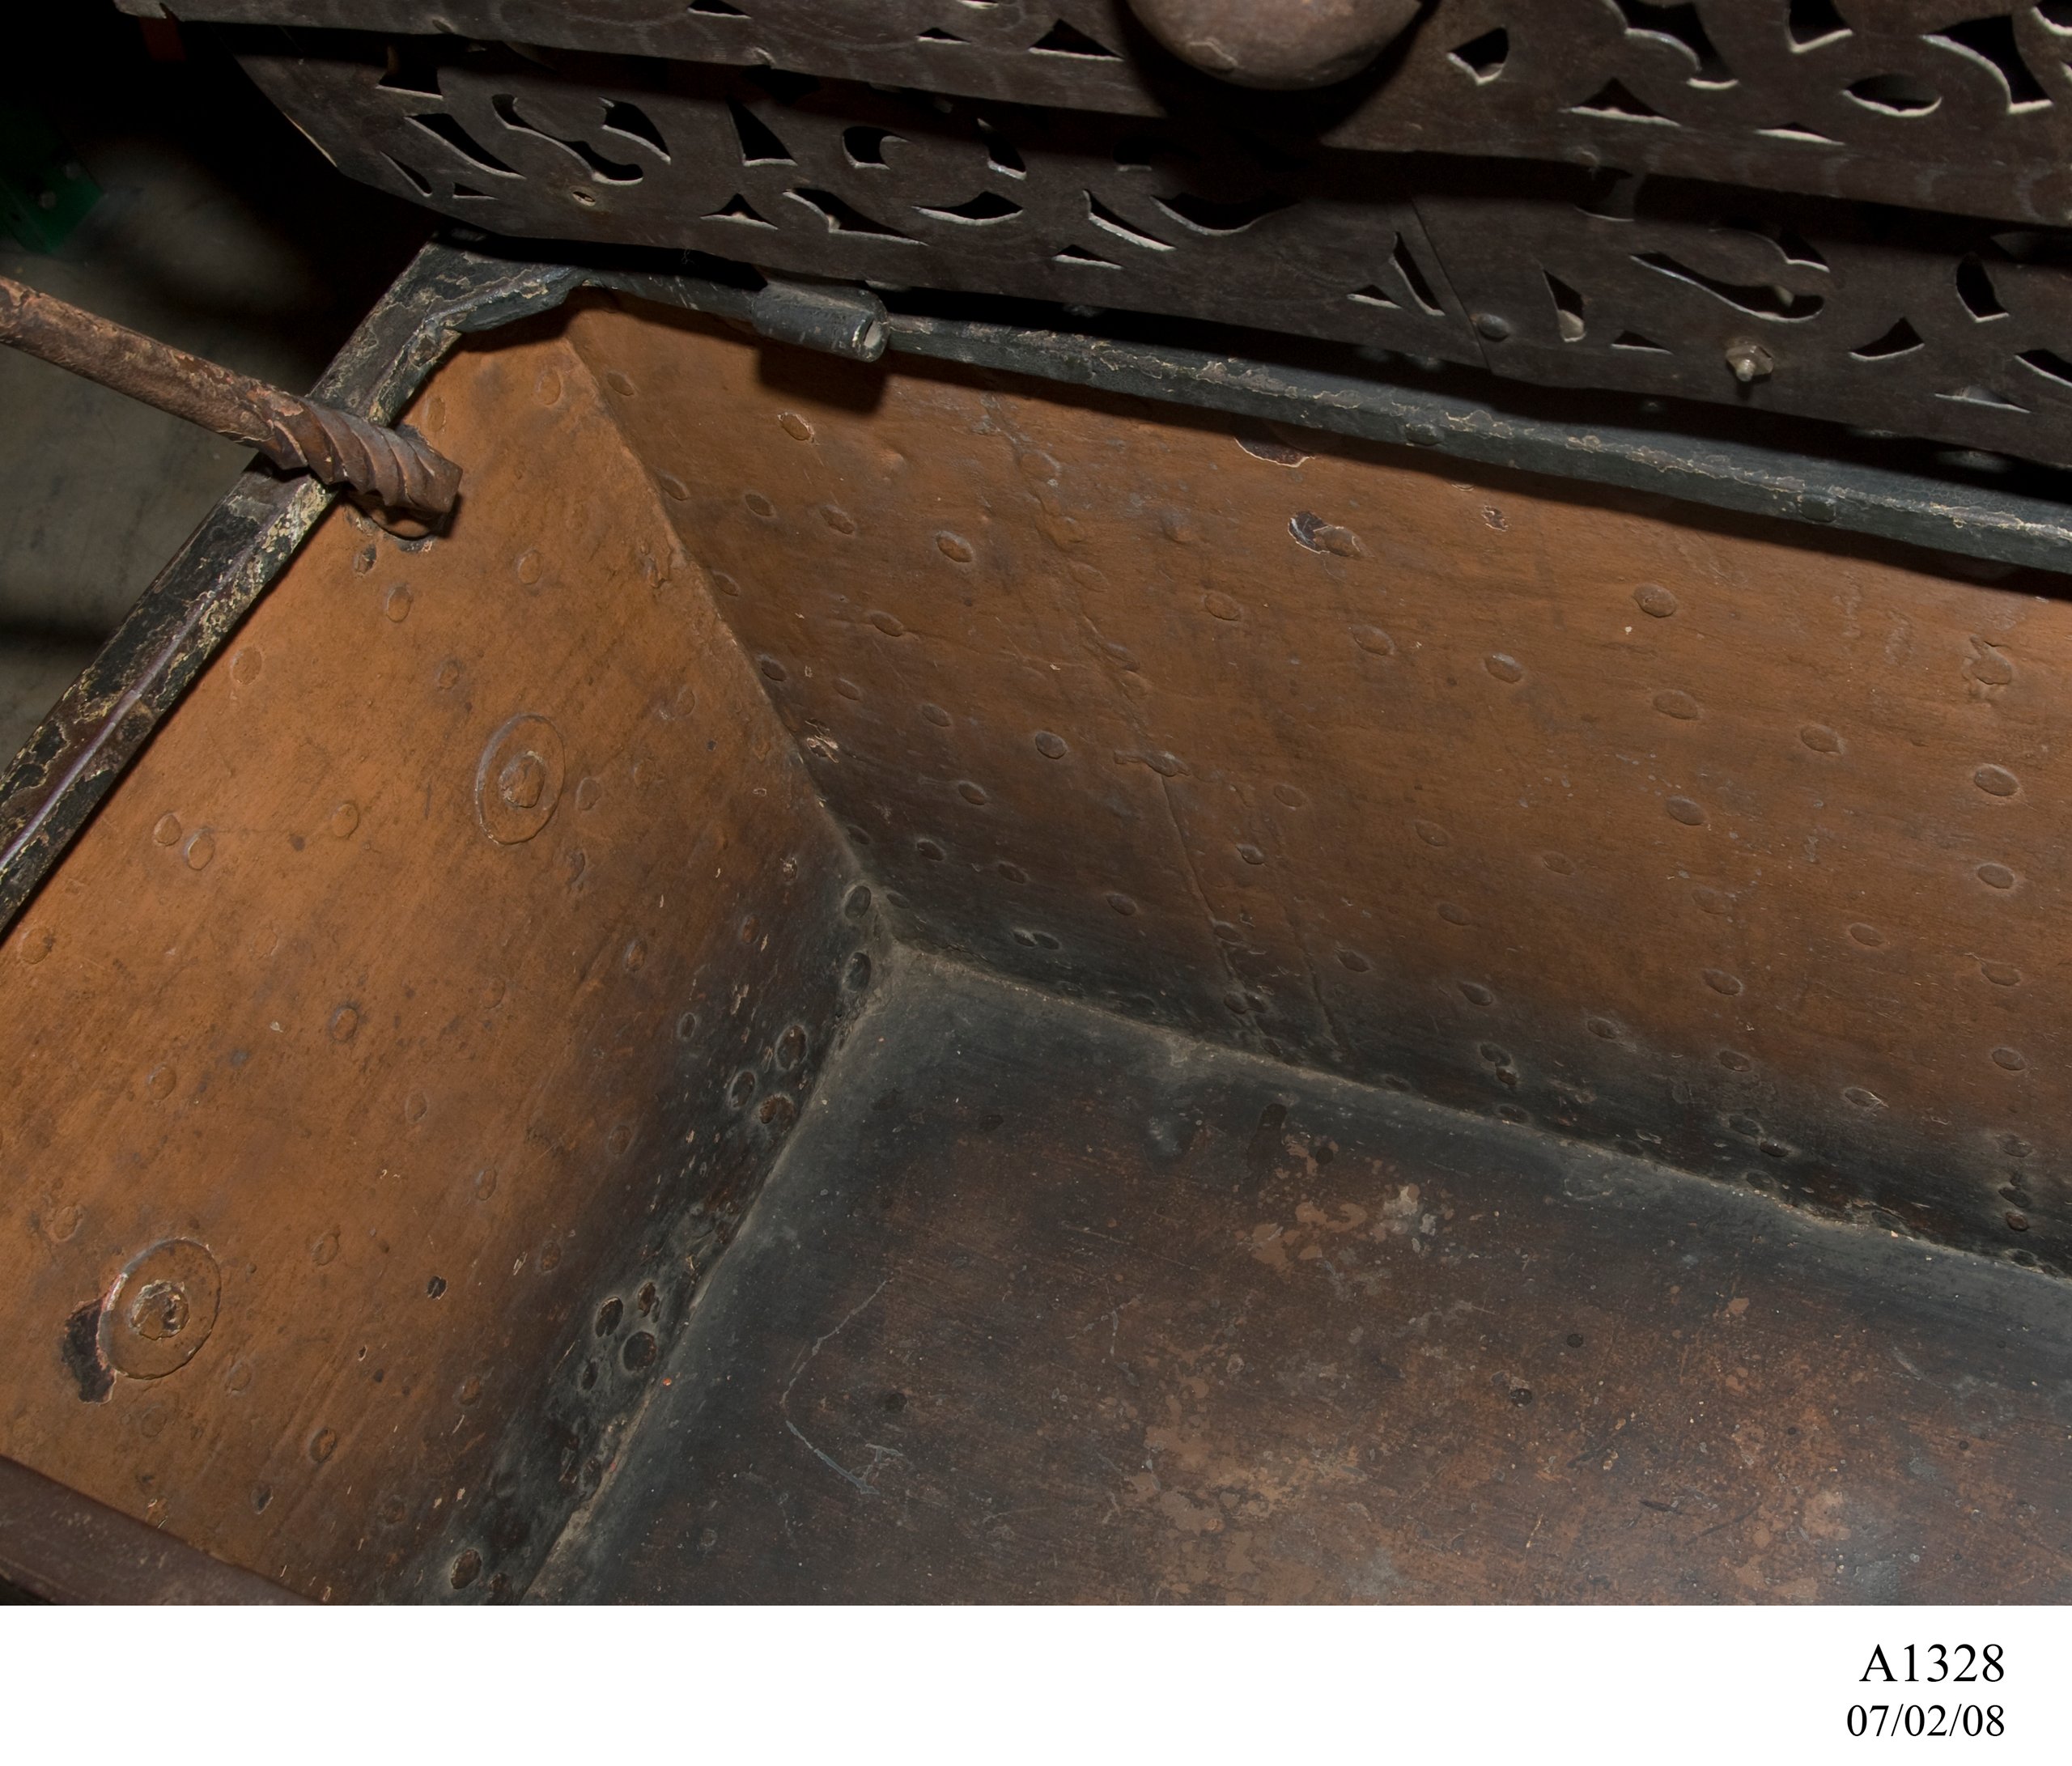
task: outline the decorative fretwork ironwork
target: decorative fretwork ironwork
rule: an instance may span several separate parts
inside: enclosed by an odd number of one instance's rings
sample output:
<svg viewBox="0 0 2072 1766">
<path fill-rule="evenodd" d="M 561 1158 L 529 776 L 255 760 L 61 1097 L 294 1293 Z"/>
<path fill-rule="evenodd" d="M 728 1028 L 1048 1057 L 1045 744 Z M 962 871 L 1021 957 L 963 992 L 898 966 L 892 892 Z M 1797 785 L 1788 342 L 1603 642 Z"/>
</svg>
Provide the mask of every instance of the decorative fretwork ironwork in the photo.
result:
<svg viewBox="0 0 2072 1766">
<path fill-rule="evenodd" d="M 1157 47 L 1121 0 L 447 0 L 430 11 L 421 0 L 186 0 L 182 16 L 418 33 L 446 32 L 543 46 L 790 70 L 995 100 L 1180 119 L 1219 116 L 1353 150 L 1429 151 L 1577 162 L 2049 225 L 2072 222 L 2072 0 L 1992 7 L 1983 0 L 1437 0 L 1370 70 L 1328 93 L 1286 97 L 1238 91 L 1191 71 Z"/>
<path fill-rule="evenodd" d="M 355 53 L 252 57 L 260 81 L 346 171 L 498 233 L 694 249 L 782 273 L 999 294 L 1235 323 L 1482 367 L 1528 380 L 1734 401 L 2072 465 L 2072 236 L 1585 168 L 1313 151 L 1304 155 L 1237 129 L 907 95 L 773 73 L 465 48 L 406 59 L 363 38 Z"/>
</svg>

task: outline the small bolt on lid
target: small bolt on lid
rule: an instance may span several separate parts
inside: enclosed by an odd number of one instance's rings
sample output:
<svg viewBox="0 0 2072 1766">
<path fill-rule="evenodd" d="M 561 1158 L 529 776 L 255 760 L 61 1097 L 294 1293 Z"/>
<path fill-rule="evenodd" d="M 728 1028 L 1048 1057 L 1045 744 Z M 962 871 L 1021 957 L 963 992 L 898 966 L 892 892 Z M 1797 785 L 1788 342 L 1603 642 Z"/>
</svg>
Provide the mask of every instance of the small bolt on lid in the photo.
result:
<svg viewBox="0 0 2072 1766">
<path fill-rule="evenodd" d="M 1743 339 L 1730 344 L 1726 352 L 1726 362 L 1737 380 L 1744 386 L 1768 377 L 1775 370 L 1775 359 L 1768 349 L 1760 342 Z"/>
</svg>

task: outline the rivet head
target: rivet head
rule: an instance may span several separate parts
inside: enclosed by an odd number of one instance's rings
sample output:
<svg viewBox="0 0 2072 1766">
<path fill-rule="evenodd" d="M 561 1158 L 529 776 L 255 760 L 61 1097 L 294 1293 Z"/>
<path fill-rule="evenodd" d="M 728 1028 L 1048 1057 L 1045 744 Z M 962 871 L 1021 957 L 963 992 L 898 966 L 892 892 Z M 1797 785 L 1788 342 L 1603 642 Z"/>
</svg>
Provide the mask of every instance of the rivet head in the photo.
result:
<svg viewBox="0 0 2072 1766">
<path fill-rule="evenodd" d="M 1356 533 L 1340 525 L 1328 522 L 1313 512 L 1301 511 L 1292 516 L 1289 524 L 1290 534 L 1305 548 L 1345 558 L 1356 558 L 1365 556 L 1365 549 Z"/>
<path fill-rule="evenodd" d="M 190 1319 L 191 1306 L 185 1288 L 176 1283 L 156 1280 L 143 1284 L 130 1306 L 128 1324 L 138 1335 L 156 1344 L 178 1335 Z"/>
<path fill-rule="evenodd" d="M 498 775 L 498 792 L 504 804 L 515 809 L 530 809 L 537 804 L 544 788 L 546 769 L 544 762 L 536 754 L 527 750 L 510 760 Z"/>
<path fill-rule="evenodd" d="M 1654 618 L 1667 618 L 1677 613 L 1679 604 L 1677 598 L 1671 592 L 1658 584 L 1642 584 L 1633 592 L 1633 599 L 1642 612 Z"/>
<path fill-rule="evenodd" d="M 1737 381 L 1745 386 L 1769 377 L 1775 369 L 1775 359 L 1771 351 L 1760 342 L 1743 339 L 1730 343 L 1725 352 L 1726 363 Z"/>
<path fill-rule="evenodd" d="M 1482 312 L 1474 315 L 1472 322 L 1476 331 L 1487 340 L 1501 342 L 1509 337 L 1511 333 L 1512 327 L 1508 321 L 1497 313 Z"/>
<path fill-rule="evenodd" d="M 215 1258 L 204 1246 L 189 1239 L 168 1239 L 153 1245 L 130 1261 L 113 1285 L 102 1305 L 99 1327 L 100 1345 L 108 1365 L 130 1378 L 159 1378 L 183 1367 L 201 1348 L 214 1327 L 220 1297 L 221 1277 Z"/>
<path fill-rule="evenodd" d="M 514 844 L 531 839 L 544 828 L 554 813 L 563 783 L 565 750 L 558 732 L 550 720 L 523 713 L 510 720 L 491 737 L 478 763 L 475 791 L 478 817 L 486 834 L 498 844 Z"/>
</svg>

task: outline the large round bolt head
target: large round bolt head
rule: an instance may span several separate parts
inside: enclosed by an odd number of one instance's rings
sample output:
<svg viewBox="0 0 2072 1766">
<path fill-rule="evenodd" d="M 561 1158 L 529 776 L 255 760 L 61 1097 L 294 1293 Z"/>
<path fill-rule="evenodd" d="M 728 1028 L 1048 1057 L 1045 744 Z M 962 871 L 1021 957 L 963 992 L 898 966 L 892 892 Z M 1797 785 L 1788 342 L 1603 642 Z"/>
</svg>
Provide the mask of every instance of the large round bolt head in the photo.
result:
<svg viewBox="0 0 2072 1766">
<path fill-rule="evenodd" d="M 1271 89 L 1300 89 L 1325 86 L 1348 79 L 1369 64 L 1417 16 L 1420 0 L 1130 0 L 1133 11 L 1158 41 L 1179 58 L 1207 73 L 1241 85 Z"/>
</svg>

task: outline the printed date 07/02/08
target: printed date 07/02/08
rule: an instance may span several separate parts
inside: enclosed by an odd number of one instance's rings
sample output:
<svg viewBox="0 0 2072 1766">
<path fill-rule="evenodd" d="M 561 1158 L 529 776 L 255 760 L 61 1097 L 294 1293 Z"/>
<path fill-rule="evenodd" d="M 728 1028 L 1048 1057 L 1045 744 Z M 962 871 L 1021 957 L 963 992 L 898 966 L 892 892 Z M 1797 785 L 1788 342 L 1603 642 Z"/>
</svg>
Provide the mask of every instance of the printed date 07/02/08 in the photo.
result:
<svg viewBox="0 0 2072 1766">
<path fill-rule="evenodd" d="M 2005 1710 L 2001 1704 L 1853 1704 L 1847 1713 L 1846 1726 L 1849 1736 L 1860 1738 L 1887 1735 L 1923 1738 L 1940 1736 L 1998 1737 L 2005 1734 Z"/>
<path fill-rule="evenodd" d="M 1875 1647 L 1858 1682 L 1879 1685 L 1915 1684 L 1998 1685 L 2006 1677 L 2002 1646 L 1997 1645 L 1909 1645 L 1887 1652 L 1882 1645 Z M 1846 1716 L 1847 1733 L 1852 1737 L 1898 1736 L 1923 1738 L 1945 1736 L 1996 1737 L 2005 1734 L 2005 1710 L 2002 1704 L 1881 1702 L 1851 1704 Z"/>
</svg>

